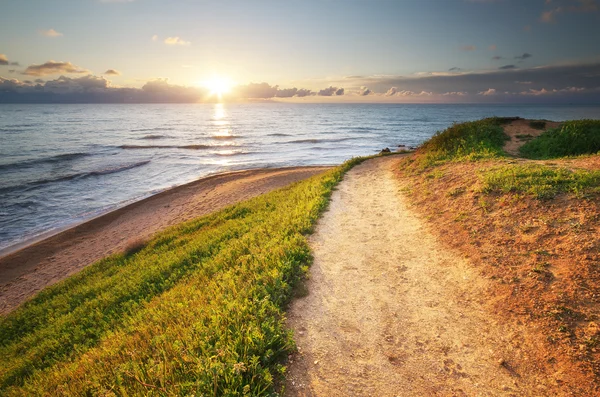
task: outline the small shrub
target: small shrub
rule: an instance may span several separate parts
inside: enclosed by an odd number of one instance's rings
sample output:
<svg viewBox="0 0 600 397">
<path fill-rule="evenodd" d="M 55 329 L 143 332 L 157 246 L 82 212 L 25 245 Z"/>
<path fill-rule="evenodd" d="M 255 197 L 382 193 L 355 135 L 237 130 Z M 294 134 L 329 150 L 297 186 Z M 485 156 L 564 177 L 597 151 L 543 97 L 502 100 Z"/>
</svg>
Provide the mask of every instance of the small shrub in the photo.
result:
<svg viewBox="0 0 600 397">
<path fill-rule="evenodd" d="M 541 130 L 545 128 L 546 126 L 546 122 L 542 120 L 532 120 L 534 121 L 530 121 L 529 126 L 532 128 Z"/>
<path fill-rule="evenodd" d="M 141 238 L 137 238 L 129 241 L 123 250 L 124 255 L 127 256 L 132 255 L 140 251 L 147 245 L 147 241 Z"/>
</svg>

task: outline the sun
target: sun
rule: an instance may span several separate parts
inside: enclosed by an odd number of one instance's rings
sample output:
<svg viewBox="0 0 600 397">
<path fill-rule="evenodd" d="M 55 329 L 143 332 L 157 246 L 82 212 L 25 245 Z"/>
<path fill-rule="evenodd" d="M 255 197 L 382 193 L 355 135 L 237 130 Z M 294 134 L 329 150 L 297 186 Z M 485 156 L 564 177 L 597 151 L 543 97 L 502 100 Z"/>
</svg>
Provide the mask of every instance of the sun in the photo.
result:
<svg viewBox="0 0 600 397">
<path fill-rule="evenodd" d="M 231 90 L 233 83 L 231 79 L 221 76 L 214 76 L 209 79 L 203 82 L 202 85 L 210 90 L 210 96 L 215 95 L 220 98 Z"/>
</svg>

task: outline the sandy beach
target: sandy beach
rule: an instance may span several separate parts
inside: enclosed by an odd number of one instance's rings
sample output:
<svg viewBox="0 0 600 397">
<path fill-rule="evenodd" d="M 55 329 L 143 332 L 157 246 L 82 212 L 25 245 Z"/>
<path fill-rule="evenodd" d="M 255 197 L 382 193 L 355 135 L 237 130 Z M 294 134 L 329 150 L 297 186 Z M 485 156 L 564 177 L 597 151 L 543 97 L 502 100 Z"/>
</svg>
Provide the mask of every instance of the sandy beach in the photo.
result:
<svg viewBox="0 0 600 397">
<path fill-rule="evenodd" d="M 6 255 L 0 258 L 0 314 L 6 314 L 42 289 L 59 281 L 79 271 L 83 268 L 108 255 L 122 250 L 133 241 L 148 238 L 162 229 L 212 212 L 227 206 L 282 187 L 324 171 L 328 167 L 290 167 L 292 168 L 262 169 L 233 172 L 206 177 L 185 185 L 179 186 L 98 217 Z"/>
</svg>

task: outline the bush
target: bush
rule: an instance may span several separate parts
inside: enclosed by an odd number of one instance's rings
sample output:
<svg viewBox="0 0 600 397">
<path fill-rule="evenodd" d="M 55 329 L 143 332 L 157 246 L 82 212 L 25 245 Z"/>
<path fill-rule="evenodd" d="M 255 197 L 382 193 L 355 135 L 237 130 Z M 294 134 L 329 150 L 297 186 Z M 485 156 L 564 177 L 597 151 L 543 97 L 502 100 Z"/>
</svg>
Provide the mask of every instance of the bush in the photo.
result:
<svg viewBox="0 0 600 397">
<path fill-rule="evenodd" d="M 527 143 L 520 148 L 520 152 L 522 156 L 530 159 L 547 159 L 596 153 L 600 151 L 600 120 L 581 120 L 579 121 L 570 121 L 566 122 L 559 128 L 548 130 L 538 137 Z"/>
<path fill-rule="evenodd" d="M 418 152 L 421 155 L 420 166 L 429 166 L 438 164 L 447 161 L 456 161 L 485 159 L 499 157 L 505 155 L 502 148 L 505 142 L 509 137 L 505 134 L 501 125 L 511 121 L 513 118 L 495 118 L 488 118 L 477 121 L 455 124 L 443 131 L 436 134 L 422 145 Z"/>
<path fill-rule="evenodd" d="M 532 120 L 534 121 L 530 121 L 529 126 L 532 128 L 541 130 L 545 128 L 546 126 L 546 122 L 542 120 Z"/>
</svg>

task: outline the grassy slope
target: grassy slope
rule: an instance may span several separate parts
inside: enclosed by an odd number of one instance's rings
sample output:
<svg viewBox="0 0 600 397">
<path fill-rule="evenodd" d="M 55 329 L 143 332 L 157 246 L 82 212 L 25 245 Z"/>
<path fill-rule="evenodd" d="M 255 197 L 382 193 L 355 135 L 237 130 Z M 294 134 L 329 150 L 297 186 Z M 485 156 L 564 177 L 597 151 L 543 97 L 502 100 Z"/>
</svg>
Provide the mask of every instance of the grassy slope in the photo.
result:
<svg viewBox="0 0 600 397">
<path fill-rule="evenodd" d="M 547 131 L 537 138 L 527 143 L 520 148 L 520 151 L 523 156 L 530 159 L 546 159 L 587 154 L 594 154 L 600 152 L 600 120 L 580 120 L 566 122 L 558 128 Z"/>
<path fill-rule="evenodd" d="M 485 276 L 495 281 L 495 288 L 487 299 L 494 304 L 494 311 L 511 321 L 526 321 L 532 325 L 531 330 L 542 329 L 538 336 L 544 347 L 529 362 L 537 369 L 545 371 L 564 385 L 565 389 L 578 395 L 591 395 L 598 391 L 600 371 L 600 277 L 600 225 L 600 173 L 597 169 L 597 156 L 540 162 L 510 158 L 502 152 L 502 141 L 496 136 L 503 119 L 488 119 L 451 127 L 421 147 L 413 157 L 404 161 L 400 171 L 415 208 L 423 212 L 435 225 L 434 229 L 442 239 L 471 257 Z M 590 137 L 590 131 L 581 129 L 599 122 L 564 123 L 579 128 L 571 136 Z M 533 146 L 548 138 L 543 136 L 529 142 Z M 572 147 L 587 147 L 580 142 L 572 142 Z M 554 145 L 562 145 L 557 139 Z"/>
<path fill-rule="evenodd" d="M 284 326 L 283 308 L 290 297 L 293 284 L 302 276 L 311 258 L 305 237 L 326 205 L 331 191 L 346 171 L 361 160 L 353 160 L 330 172 L 167 230 L 154 238 L 139 252 L 129 255 L 114 255 L 95 264 L 63 282 L 46 289 L 0 322 L 0 394 L 15 395 L 153 394 L 202 395 L 264 395 L 272 392 L 273 378 L 284 373 L 278 359 L 293 348 L 293 339 Z"/>
</svg>

